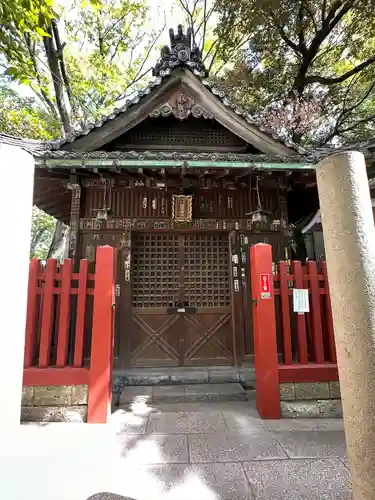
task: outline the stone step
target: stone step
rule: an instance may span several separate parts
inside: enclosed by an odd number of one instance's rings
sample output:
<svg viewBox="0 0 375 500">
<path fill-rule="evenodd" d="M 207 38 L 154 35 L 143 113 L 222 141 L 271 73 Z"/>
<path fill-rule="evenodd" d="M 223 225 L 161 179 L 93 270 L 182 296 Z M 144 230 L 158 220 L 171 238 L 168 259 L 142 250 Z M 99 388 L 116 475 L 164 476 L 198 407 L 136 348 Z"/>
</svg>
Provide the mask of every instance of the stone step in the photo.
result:
<svg viewBox="0 0 375 500">
<path fill-rule="evenodd" d="M 187 402 L 206 402 L 211 401 L 215 402 L 236 401 L 247 401 L 249 392 L 250 399 L 253 399 L 252 391 L 245 391 L 241 384 L 237 383 L 232 383 L 218 384 L 203 384 L 175 385 L 153 386 L 126 386 L 114 402 L 121 407 L 137 402 L 143 402 L 147 404 L 176 403 Z"/>
<path fill-rule="evenodd" d="M 114 372 L 114 377 L 113 390 L 118 395 L 125 386 L 159 386 L 205 384 L 218 384 L 239 383 L 245 389 L 255 389 L 255 372 L 253 366 L 240 368 L 230 367 L 190 368 L 188 367 L 155 369 L 149 368 L 136 368 Z"/>
</svg>

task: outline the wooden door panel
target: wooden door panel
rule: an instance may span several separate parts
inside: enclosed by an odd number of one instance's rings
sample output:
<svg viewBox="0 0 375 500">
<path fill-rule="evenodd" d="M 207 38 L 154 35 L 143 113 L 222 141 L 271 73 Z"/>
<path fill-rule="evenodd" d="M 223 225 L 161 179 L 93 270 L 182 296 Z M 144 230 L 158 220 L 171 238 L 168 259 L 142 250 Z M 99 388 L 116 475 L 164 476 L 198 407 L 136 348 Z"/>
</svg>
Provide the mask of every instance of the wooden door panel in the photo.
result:
<svg viewBox="0 0 375 500">
<path fill-rule="evenodd" d="M 184 352 L 183 357 L 185 365 L 200 365 L 233 364 L 233 350 L 231 300 L 229 268 L 229 246 L 228 235 L 218 233 L 206 235 L 199 234 L 185 235 L 184 250 L 184 297 L 189 306 L 196 307 L 195 313 L 185 315 L 185 321 Z"/>
<path fill-rule="evenodd" d="M 226 234 L 137 233 L 132 244 L 132 309 L 129 332 L 130 337 L 128 358 L 131 366 L 167 366 L 233 364 L 233 352 L 231 298 L 229 267 L 230 263 L 228 235 Z M 185 312 L 181 304 L 189 305 L 186 310 L 194 313 Z"/>
<path fill-rule="evenodd" d="M 223 312 L 215 313 L 211 312 L 207 314 L 202 313 L 185 315 L 185 321 L 184 364 L 187 366 L 192 366 L 222 364 L 232 364 L 233 355 L 232 342 L 232 334 L 231 313 L 229 309 L 227 312 Z"/>
<path fill-rule="evenodd" d="M 140 309 L 133 311 L 132 317 L 130 351 L 130 357 L 132 366 L 178 366 L 180 357 L 179 354 L 179 334 L 181 321 L 181 317 L 176 314 L 172 315 L 157 311 Z"/>
<path fill-rule="evenodd" d="M 132 244 L 133 252 L 132 275 L 132 311 L 129 331 L 130 339 L 130 366 L 178 366 L 180 362 L 179 345 L 180 341 L 181 321 L 180 316 L 167 314 L 168 307 L 177 300 L 180 281 L 178 234 L 136 233 Z"/>
</svg>

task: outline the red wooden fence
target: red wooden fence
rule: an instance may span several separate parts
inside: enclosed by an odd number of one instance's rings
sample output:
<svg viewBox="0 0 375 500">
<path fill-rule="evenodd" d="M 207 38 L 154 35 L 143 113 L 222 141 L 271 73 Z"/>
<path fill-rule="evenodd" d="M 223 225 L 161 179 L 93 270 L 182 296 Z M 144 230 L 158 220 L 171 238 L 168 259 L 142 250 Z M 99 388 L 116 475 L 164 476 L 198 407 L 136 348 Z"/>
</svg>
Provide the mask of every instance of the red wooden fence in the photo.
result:
<svg viewBox="0 0 375 500">
<path fill-rule="evenodd" d="M 319 269 L 316 262 L 310 261 L 303 267 L 300 262 L 292 262 L 290 269 L 286 262 L 278 263 L 276 275 L 272 271 L 272 250 L 269 245 L 259 244 L 250 248 L 252 292 L 254 307 L 255 366 L 257 381 L 257 404 L 260 414 L 265 418 L 279 418 L 280 406 L 280 397 L 279 384 L 285 382 L 317 382 L 338 380 L 334 334 L 326 262 L 322 263 Z M 293 289 L 308 289 L 310 313 L 293 312 Z M 260 267 L 268 273 L 272 282 L 270 294 L 264 295 L 256 284 L 261 282 Z M 274 327 L 270 322 L 270 310 L 274 311 L 276 320 Z M 278 381 L 278 388 L 268 382 L 276 376 Z M 267 389 L 258 390 L 263 384 Z"/>
<path fill-rule="evenodd" d="M 29 269 L 28 302 L 26 324 L 24 367 L 24 386 L 74 385 L 89 384 L 88 422 L 106 422 L 111 399 L 111 367 L 112 361 L 114 298 L 116 249 L 106 246 L 97 248 L 95 273 L 89 273 L 88 260 L 80 260 L 79 271 L 74 273 L 71 259 L 65 259 L 63 264 L 58 267 L 55 259 L 49 259 L 44 267 L 38 259 L 31 260 Z"/>
</svg>

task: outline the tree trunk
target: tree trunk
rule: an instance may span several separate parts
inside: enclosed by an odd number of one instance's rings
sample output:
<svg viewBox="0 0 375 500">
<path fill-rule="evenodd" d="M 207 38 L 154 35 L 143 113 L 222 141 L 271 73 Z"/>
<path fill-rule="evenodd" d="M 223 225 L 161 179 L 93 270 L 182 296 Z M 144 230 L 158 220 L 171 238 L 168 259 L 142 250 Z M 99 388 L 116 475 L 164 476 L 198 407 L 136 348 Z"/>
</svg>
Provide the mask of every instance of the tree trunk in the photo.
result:
<svg viewBox="0 0 375 500">
<path fill-rule="evenodd" d="M 44 46 L 54 88 L 55 93 L 56 103 L 64 131 L 67 136 L 71 135 L 72 129 L 68 112 L 66 108 L 64 92 L 64 83 L 60 69 L 59 60 L 59 55 L 55 48 L 52 29 L 48 29 L 50 37 L 44 37 L 43 40 Z"/>
<path fill-rule="evenodd" d="M 60 262 L 62 262 L 66 256 L 66 252 L 68 247 L 69 233 L 69 227 L 62 222 L 58 220 L 56 224 L 55 232 L 54 233 L 51 244 L 49 249 L 47 258 L 52 258 L 56 259 Z"/>
</svg>

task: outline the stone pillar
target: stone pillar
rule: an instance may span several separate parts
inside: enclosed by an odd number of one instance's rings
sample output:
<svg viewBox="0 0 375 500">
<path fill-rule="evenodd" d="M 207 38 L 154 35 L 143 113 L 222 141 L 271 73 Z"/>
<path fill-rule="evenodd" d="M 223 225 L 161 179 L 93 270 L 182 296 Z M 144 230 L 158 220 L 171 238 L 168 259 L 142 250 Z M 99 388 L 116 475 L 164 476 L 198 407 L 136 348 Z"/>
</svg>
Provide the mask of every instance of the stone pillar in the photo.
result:
<svg viewBox="0 0 375 500">
<path fill-rule="evenodd" d="M 346 437 L 353 490 L 353 500 L 373 500 L 375 490 L 375 229 L 365 164 L 363 155 L 358 152 L 346 152 L 332 155 L 319 163 L 316 170 L 325 243 L 338 363 Z"/>
<path fill-rule="evenodd" d="M 30 242 L 34 172 L 34 159 L 30 154 L 17 147 L 0 144 L 1 185 L 0 202 L 1 227 L 0 262 L 0 342 L 1 347 L 0 378 L 1 409 L 0 414 L 0 432 L 7 432 L 11 426 L 19 426 L 20 420 L 26 316 Z"/>
</svg>

